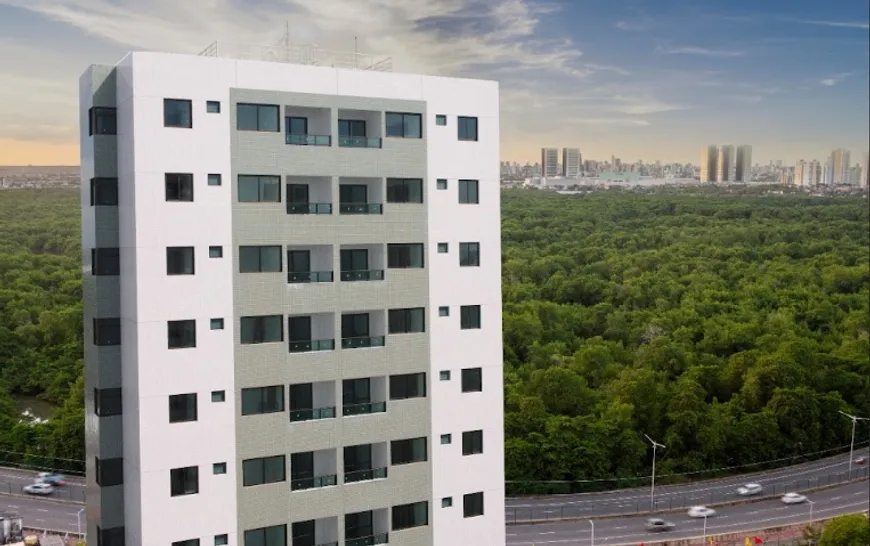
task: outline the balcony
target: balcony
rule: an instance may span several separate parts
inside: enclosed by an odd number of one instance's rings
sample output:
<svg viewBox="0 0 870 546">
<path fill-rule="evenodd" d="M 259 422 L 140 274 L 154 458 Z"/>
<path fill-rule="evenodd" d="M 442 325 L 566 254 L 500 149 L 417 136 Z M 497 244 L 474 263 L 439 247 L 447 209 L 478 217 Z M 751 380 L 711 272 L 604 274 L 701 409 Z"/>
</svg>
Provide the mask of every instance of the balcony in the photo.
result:
<svg viewBox="0 0 870 546">
<path fill-rule="evenodd" d="M 298 215 L 331 215 L 333 211 L 332 181 L 331 177 L 314 177 L 286 176 L 286 185 L 287 214 Z"/>
<path fill-rule="evenodd" d="M 383 113 L 379 111 L 374 111 L 338 109 L 338 146 L 348 148 L 382 148 L 383 126 Z"/>
<path fill-rule="evenodd" d="M 314 245 L 310 246 L 287 246 L 287 255 L 288 283 L 292 284 L 333 282 L 334 278 L 333 267 L 333 250 L 331 245 Z"/>
<path fill-rule="evenodd" d="M 291 422 L 300 422 L 336 418 L 336 394 L 334 381 L 324 381 L 312 383 L 291 384 L 289 390 L 289 413 Z"/>
<path fill-rule="evenodd" d="M 378 443 L 347 446 L 343 448 L 344 462 L 344 483 L 349 484 L 388 478 L 387 442 Z"/>
<path fill-rule="evenodd" d="M 341 269 L 340 276 L 342 282 L 372 281 L 384 281 L 384 268 L 386 264 L 385 258 L 384 245 L 376 244 L 368 245 L 340 245 L 340 265 Z"/>
<path fill-rule="evenodd" d="M 317 314 L 293 316 L 288 316 L 288 349 L 290 353 L 301 353 L 321 351 L 330 351 L 335 349 L 334 313 L 319 313 Z"/>
<path fill-rule="evenodd" d="M 338 546 L 338 517 L 332 516 L 333 517 L 320 518 L 313 520 L 294 522 L 291 525 L 291 546 Z"/>
<path fill-rule="evenodd" d="M 365 378 L 345 379 L 342 383 L 342 415 L 346 417 L 354 416 L 367 415 L 386 412 L 387 388 L 387 382 L 385 377 Z"/>
<path fill-rule="evenodd" d="M 385 197 L 385 188 L 383 179 L 379 178 L 345 177 L 339 177 L 339 213 L 355 215 L 383 215 L 383 204 Z"/>
<path fill-rule="evenodd" d="M 345 514 L 345 546 L 373 546 L 389 543 L 389 516 L 388 509 L 384 508 L 362 512 Z"/>
<path fill-rule="evenodd" d="M 285 141 L 286 145 L 303 146 L 331 146 L 331 110 L 327 108 L 318 108 L 291 106 L 285 106 Z"/>
<path fill-rule="evenodd" d="M 337 485 L 337 457 L 335 448 L 323 450 L 295 453 L 291 454 L 290 469 L 290 479 L 291 491 L 300 491 Z"/>
</svg>

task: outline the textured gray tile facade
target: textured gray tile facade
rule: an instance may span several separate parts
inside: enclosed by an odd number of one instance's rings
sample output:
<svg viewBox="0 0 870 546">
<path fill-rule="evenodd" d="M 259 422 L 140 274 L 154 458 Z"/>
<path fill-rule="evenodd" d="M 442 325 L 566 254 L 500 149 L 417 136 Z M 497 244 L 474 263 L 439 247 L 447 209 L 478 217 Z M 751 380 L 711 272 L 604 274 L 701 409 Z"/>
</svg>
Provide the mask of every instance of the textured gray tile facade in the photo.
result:
<svg viewBox="0 0 870 546">
<path fill-rule="evenodd" d="M 384 204 L 381 215 L 338 215 L 339 185 L 349 177 L 374 179 L 385 199 L 385 178 L 421 178 L 426 192 L 426 139 L 383 138 L 383 147 L 375 150 L 337 147 L 339 109 L 377 112 L 381 123 L 374 133 L 384 135 L 384 112 L 419 112 L 426 121 L 426 104 L 421 102 L 234 89 L 230 95 L 233 218 L 234 314 L 237 325 L 240 316 L 283 315 L 285 342 L 241 346 L 237 326 L 235 344 L 236 404 L 240 408 L 242 388 L 288 384 L 333 381 L 338 416 L 333 419 L 290 423 L 288 412 L 236 417 L 238 460 L 284 454 L 288 458 L 287 482 L 250 487 L 242 487 L 242 464 L 237 465 L 239 535 L 250 529 L 337 516 L 339 540 L 344 541 L 344 514 L 368 510 L 389 509 L 393 506 L 426 500 L 431 502 L 431 455 L 426 462 L 390 467 L 387 479 L 343 485 L 342 446 L 427 436 L 431 453 L 431 405 L 428 398 L 388 401 L 386 413 L 341 418 L 341 379 L 366 377 L 383 378 L 388 387 L 388 375 L 429 371 L 429 333 L 387 335 L 384 348 L 341 349 L 341 312 L 369 311 L 381 314 L 386 329 L 388 308 L 426 307 L 428 324 L 428 269 L 385 269 L 386 243 L 425 243 L 427 239 L 427 210 L 424 204 Z M 282 107 L 281 133 L 239 131 L 235 129 L 236 105 L 240 102 L 321 109 L 320 114 L 329 115 L 333 145 L 328 147 L 286 145 Z M 339 486 L 290 492 L 289 453 L 335 449 Z M 286 331 L 286 316 L 329 313 L 336 340 L 336 350 L 289 354 Z M 329 245 L 334 283 L 287 284 L 286 246 Z M 285 184 L 288 177 L 327 177 L 310 183 L 329 183 L 333 215 L 287 215 Z M 369 267 L 386 270 L 384 281 L 340 282 L 339 277 L 341 245 L 380 245 L 385 263 Z M 238 174 L 279 175 L 282 180 L 282 203 L 238 203 Z M 239 273 L 239 245 L 282 245 L 283 273 Z M 425 546 L 433 542 L 430 526 L 390 534 L 390 544 Z"/>
<path fill-rule="evenodd" d="M 124 526 L 124 485 L 101 488 L 95 482 L 95 456 L 104 459 L 121 457 L 123 452 L 123 437 L 122 416 L 97 417 L 94 411 L 94 389 L 121 388 L 121 351 L 119 346 L 98 346 L 94 345 L 93 319 L 120 317 L 120 276 L 96 276 L 91 273 L 91 248 L 83 248 L 83 295 L 86 427 L 86 446 L 87 452 L 86 469 L 88 489 L 87 498 L 90 513 L 100 514 L 98 521 L 88 520 L 89 532 L 93 537 L 96 532 L 96 524 L 105 529 Z M 90 177 L 117 177 L 117 144 L 115 135 L 93 135 L 93 172 L 81 180 L 82 188 L 90 188 Z M 93 239 L 95 248 L 118 247 L 118 207 L 95 206 L 93 232 L 88 234 Z M 116 107 L 116 72 L 112 66 L 93 66 L 90 90 L 93 106 Z"/>
</svg>

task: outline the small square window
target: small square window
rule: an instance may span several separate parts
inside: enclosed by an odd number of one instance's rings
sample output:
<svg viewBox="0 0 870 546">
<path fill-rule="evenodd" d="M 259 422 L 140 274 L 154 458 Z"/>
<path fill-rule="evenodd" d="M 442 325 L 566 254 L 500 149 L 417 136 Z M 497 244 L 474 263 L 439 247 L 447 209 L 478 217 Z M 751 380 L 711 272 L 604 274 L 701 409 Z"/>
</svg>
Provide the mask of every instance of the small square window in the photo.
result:
<svg viewBox="0 0 870 546">
<path fill-rule="evenodd" d="M 448 184 L 447 179 L 437 179 L 436 182 L 436 189 L 441 190 L 445 190 L 448 188 Z"/>
<path fill-rule="evenodd" d="M 445 497 L 441 499 L 441 504 L 442 508 L 448 508 L 453 506 L 453 504 L 452 497 Z"/>
<path fill-rule="evenodd" d="M 184 99 L 164 99 L 164 127 L 188 128 L 192 128 L 192 101 Z"/>
<path fill-rule="evenodd" d="M 209 257 L 212 258 L 222 258 L 223 254 L 221 246 L 210 246 L 209 249 Z"/>
<path fill-rule="evenodd" d="M 222 475 L 227 473 L 227 466 L 225 462 L 221 462 L 219 463 L 214 463 L 213 466 L 213 474 L 216 475 Z"/>
<path fill-rule="evenodd" d="M 451 444 L 452 443 L 452 439 L 451 434 L 442 434 L 440 437 L 440 443 L 443 445 Z"/>
<path fill-rule="evenodd" d="M 437 249 L 438 253 L 448 253 L 449 246 L 448 243 L 438 243 L 437 245 Z"/>
<path fill-rule="evenodd" d="M 449 307 L 447 306 L 442 306 L 438 308 L 439 317 L 448 317 L 449 315 Z"/>
<path fill-rule="evenodd" d="M 447 124 L 447 116 L 445 115 L 436 115 L 436 125 L 439 126 L 446 126 Z"/>
<path fill-rule="evenodd" d="M 226 397 L 225 396 L 225 391 L 221 390 L 217 391 L 212 391 L 211 394 L 211 401 L 214 403 L 218 403 L 225 402 Z"/>
<path fill-rule="evenodd" d="M 221 110 L 221 106 L 219 101 L 207 101 L 206 105 L 207 109 L 207 113 L 220 113 Z"/>
<path fill-rule="evenodd" d="M 207 181 L 208 186 L 222 186 L 222 179 L 221 174 L 208 174 Z"/>
<path fill-rule="evenodd" d="M 210 321 L 210 329 L 213 330 L 220 330 L 224 329 L 224 319 L 222 318 L 212 318 Z"/>
<path fill-rule="evenodd" d="M 451 378 L 451 372 L 448 370 L 443 370 L 439 372 L 439 377 L 441 381 L 449 381 Z"/>
<path fill-rule="evenodd" d="M 228 544 L 228 535 L 226 534 L 222 534 L 220 535 L 216 535 L 214 538 L 214 545 L 217 546 L 227 546 Z"/>
</svg>

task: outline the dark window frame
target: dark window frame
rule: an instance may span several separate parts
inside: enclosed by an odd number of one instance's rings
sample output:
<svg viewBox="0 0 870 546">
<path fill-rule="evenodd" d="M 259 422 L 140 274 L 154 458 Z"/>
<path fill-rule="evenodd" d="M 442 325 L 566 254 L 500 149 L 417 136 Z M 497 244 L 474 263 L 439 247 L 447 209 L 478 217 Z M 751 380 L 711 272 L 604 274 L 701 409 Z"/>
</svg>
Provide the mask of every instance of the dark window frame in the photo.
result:
<svg viewBox="0 0 870 546">
<path fill-rule="evenodd" d="M 281 123 L 280 106 L 272 104 L 256 103 L 236 103 L 236 119 L 237 117 L 236 129 L 240 131 L 267 132 L 275 132 L 280 133 L 281 127 Z M 256 127 L 241 127 L 240 110 L 243 108 L 256 108 Z M 261 109 L 274 109 L 275 121 L 276 128 L 272 129 L 263 129 L 264 126 Z"/>
<path fill-rule="evenodd" d="M 190 539 L 172 542 L 170 546 L 200 546 L 200 539 L 196 538 L 194 539 Z"/>
<path fill-rule="evenodd" d="M 427 395 L 427 378 L 425 372 L 393 375 L 389 376 L 389 394 L 390 400 L 404 400 L 416 398 L 425 398 Z"/>
<path fill-rule="evenodd" d="M 482 377 L 482 368 L 478 367 L 476 368 L 465 368 L 461 370 L 461 392 L 465 393 L 474 392 L 483 392 Z"/>
<path fill-rule="evenodd" d="M 101 248 L 91 248 L 91 267 L 92 275 L 97 276 L 116 276 L 120 275 L 120 249 L 116 247 L 105 247 Z"/>
<path fill-rule="evenodd" d="M 118 192 L 118 178 L 108 177 L 95 177 L 90 179 L 90 206 L 118 206 L 119 199 Z"/>
<path fill-rule="evenodd" d="M 415 308 L 388 309 L 388 334 L 426 333 L 426 314 L 424 306 Z M 414 324 L 419 321 L 418 325 Z"/>
<path fill-rule="evenodd" d="M 95 106 L 90 108 L 88 112 L 89 136 L 100 135 L 117 135 L 117 109 L 114 107 Z"/>
<path fill-rule="evenodd" d="M 466 431 L 462 433 L 462 455 L 467 456 L 483 454 L 483 430 L 474 430 L 472 431 Z"/>
<path fill-rule="evenodd" d="M 279 273 L 283 272 L 283 266 L 282 247 L 279 245 L 241 245 L 239 248 L 239 273 Z M 252 249 L 256 249 L 257 255 L 257 269 L 243 269 L 243 263 L 242 256 L 243 252 L 247 253 L 252 252 Z M 268 251 L 273 252 L 277 252 L 278 261 L 277 259 L 278 269 L 263 269 L 264 257 L 264 251 Z M 246 266 L 248 261 L 246 258 L 245 264 Z"/>
<path fill-rule="evenodd" d="M 105 318 L 93 318 L 93 341 L 95 346 L 117 346 L 121 344 L 121 338 L 122 334 L 121 321 L 120 317 L 109 317 Z M 106 342 L 101 336 L 101 332 L 106 332 L 106 336 L 115 341 Z M 116 338 L 111 335 L 116 333 Z"/>
<path fill-rule="evenodd" d="M 286 396 L 284 390 L 284 385 L 272 385 L 260 387 L 241 388 L 241 406 L 240 410 L 242 416 L 258 415 L 284 412 L 286 407 Z M 256 395 L 256 399 L 248 399 L 248 404 L 245 403 L 246 399 L 246 395 L 252 397 Z M 251 405 L 257 406 L 254 410 L 249 411 Z M 275 393 L 280 393 L 280 396 L 274 396 Z M 267 392 L 273 394 L 266 396 Z"/>
<path fill-rule="evenodd" d="M 464 330 L 477 329 L 481 329 L 482 321 L 482 313 L 480 305 L 465 305 L 460 307 L 460 329 Z"/>
<path fill-rule="evenodd" d="M 193 114 L 192 101 L 188 99 L 163 98 L 163 117 L 164 127 L 169 128 L 193 128 Z M 170 112 L 167 108 L 169 106 L 177 106 L 182 108 L 179 115 L 174 112 Z M 178 115 L 179 121 L 171 121 L 170 114 Z M 185 114 L 182 109 L 186 109 L 186 121 Z"/>
<path fill-rule="evenodd" d="M 207 100 L 206 103 L 206 112 L 208 113 L 217 114 L 221 113 L 221 101 Z"/>
<path fill-rule="evenodd" d="M 164 179 L 165 183 L 165 198 L 166 202 L 194 202 L 194 181 L 192 173 L 165 173 Z"/>
<path fill-rule="evenodd" d="M 418 502 L 402 505 L 393 506 L 391 512 L 392 530 L 395 531 L 429 525 L 429 506 L 428 501 L 420 501 Z M 423 519 L 418 519 L 422 513 Z"/>
<path fill-rule="evenodd" d="M 428 440 L 426 436 L 422 437 L 396 440 L 391 441 L 390 450 L 391 465 L 395 466 L 420 462 L 426 462 L 428 459 Z M 422 452 L 414 446 L 419 447 L 419 442 L 422 442 Z M 420 457 L 420 453 L 422 453 L 422 458 Z"/>
<path fill-rule="evenodd" d="M 422 139 L 423 135 L 423 117 L 421 113 L 405 112 L 385 112 L 384 124 L 386 138 L 407 138 Z M 394 122 L 397 118 L 401 123 L 401 132 L 396 132 L 394 126 L 391 126 L 391 117 Z M 416 132 L 408 122 L 412 120 L 416 120 Z"/>
<path fill-rule="evenodd" d="M 425 249 L 423 243 L 388 243 L 387 248 L 387 269 L 400 269 L 425 268 Z M 419 257 L 419 265 L 415 265 L 416 257 Z M 419 256 L 415 256 L 418 252 Z"/>
<path fill-rule="evenodd" d="M 95 457 L 95 482 L 101 487 L 110 487 L 119 485 L 123 485 L 123 457 L 102 459 Z"/>
<path fill-rule="evenodd" d="M 458 188 L 458 202 L 461 204 L 479 204 L 479 180 L 471 179 L 460 179 L 457 184 Z"/>
<path fill-rule="evenodd" d="M 267 343 L 279 343 L 284 341 L 285 336 L 283 315 L 263 315 L 261 316 L 246 316 L 240 317 L 240 344 L 245 345 L 251 345 Z M 267 318 L 276 321 L 280 324 L 279 335 L 279 339 L 267 338 L 267 332 L 272 331 L 265 326 Z M 250 336 L 241 336 L 250 326 L 252 335 L 247 339 Z M 248 326 L 244 326 L 247 321 Z"/>
<path fill-rule="evenodd" d="M 183 320 L 167 321 L 167 345 L 168 349 L 176 349 L 195 348 L 197 343 L 196 336 L 196 319 L 185 319 Z"/>
<path fill-rule="evenodd" d="M 457 116 L 457 136 L 459 141 L 471 141 L 476 142 L 479 138 L 479 122 L 478 117 L 464 116 Z"/>
<path fill-rule="evenodd" d="M 484 492 L 477 492 L 463 495 L 463 517 L 466 518 L 484 516 Z"/>
<path fill-rule="evenodd" d="M 102 389 L 94 388 L 94 413 L 99 417 L 105 417 L 122 415 L 123 411 L 123 397 L 121 388 L 108 388 Z"/>
<path fill-rule="evenodd" d="M 256 545 L 269 546 L 287 546 L 288 542 L 287 537 L 287 524 L 280 524 L 271 526 L 245 530 L 243 535 L 244 541 L 238 546 L 252 546 Z"/>
<path fill-rule="evenodd" d="M 190 495 L 199 493 L 199 479 L 198 466 L 190 466 L 188 467 L 175 468 L 170 470 L 170 496 L 173 497 Z"/>
<path fill-rule="evenodd" d="M 460 267 L 480 267 L 480 242 L 459 242 L 459 263 Z"/>
<path fill-rule="evenodd" d="M 197 393 L 185 393 L 181 394 L 169 395 L 168 399 L 169 419 L 169 423 L 181 423 L 198 421 L 198 400 Z"/>
<path fill-rule="evenodd" d="M 386 178 L 386 202 L 396 204 L 420 204 L 424 203 L 424 187 L 422 178 Z"/>
<path fill-rule="evenodd" d="M 124 546 L 125 538 L 125 527 L 123 526 L 104 529 L 97 525 L 97 543 L 96 541 L 97 546 Z"/>
<path fill-rule="evenodd" d="M 207 186 L 217 187 L 218 186 L 222 186 L 222 174 L 218 173 L 208 173 L 207 176 Z"/>
<path fill-rule="evenodd" d="M 447 126 L 448 122 L 447 117 L 447 115 L 440 114 L 436 114 L 435 118 L 435 122 L 436 126 Z"/>
<path fill-rule="evenodd" d="M 195 248 L 191 246 L 180 247 L 166 247 L 166 274 L 171 276 L 184 275 L 195 275 Z M 187 258 L 189 258 L 190 270 L 186 271 L 185 269 Z"/>
<path fill-rule="evenodd" d="M 255 174 L 238 174 L 236 179 L 237 185 L 237 192 L 238 202 L 243 203 L 281 203 L 282 199 L 281 178 L 279 175 Z M 242 199 L 242 186 L 243 182 L 248 183 L 252 182 L 256 178 L 257 188 L 257 199 Z M 274 186 L 275 190 L 275 198 L 265 198 L 264 188 L 268 185 Z"/>
<path fill-rule="evenodd" d="M 287 463 L 285 454 L 263 457 L 242 460 L 243 487 L 247 487 L 286 482 L 287 476 Z M 280 477 L 270 474 L 280 467 Z M 272 472 L 267 472 L 268 468 Z"/>
</svg>

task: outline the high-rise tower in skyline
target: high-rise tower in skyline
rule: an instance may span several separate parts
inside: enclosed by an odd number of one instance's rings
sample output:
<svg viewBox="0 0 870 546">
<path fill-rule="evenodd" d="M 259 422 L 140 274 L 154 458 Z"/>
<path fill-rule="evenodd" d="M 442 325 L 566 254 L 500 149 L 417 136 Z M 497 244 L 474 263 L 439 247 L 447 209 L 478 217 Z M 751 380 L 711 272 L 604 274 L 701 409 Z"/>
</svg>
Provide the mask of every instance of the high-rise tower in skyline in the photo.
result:
<svg viewBox="0 0 870 546">
<path fill-rule="evenodd" d="M 719 145 L 717 149 L 716 176 L 716 182 L 730 182 L 735 181 L 736 161 L 735 149 L 733 145 Z"/>
<path fill-rule="evenodd" d="M 752 181 L 752 147 L 749 145 L 738 145 L 736 148 L 735 168 L 734 181 L 747 183 Z"/>
<path fill-rule="evenodd" d="M 542 177 L 551 177 L 560 175 L 559 166 L 559 152 L 557 148 L 542 148 L 541 153 L 541 161 Z"/>
<path fill-rule="evenodd" d="M 701 182 L 712 182 L 716 181 L 717 167 L 718 153 L 716 145 L 708 145 L 702 152 L 700 163 L 700 176 L 699 178 Z"/>
<path fill-rule="evenodd" d="M 82 244 L 85 348 L 88 539 L 102 546 L 228 545 L 235 546 L 309 544 L 440 546 L 505 544 L 498 86 L 497 82 L 388 73 L 369 63 L 361 70 L 136 51 L 114 66 L 92 65 L 80 78 Z"/>
<path fill-rule="evenodd" d="M 576 148 L 562 148 L 562 175 L 566 177 L 574 177 L 579 176 L 581 169 L 581 157 L 580 150 Z"/>
<path fill-rule="evenodd" d="M 825 182 L 826 185 L 846 185 L 850 183 L 850 151 L 842 148 L 839 148 L 832 151 L 827 162 L 828 166 L 827 175 Z"/>
</svg>

